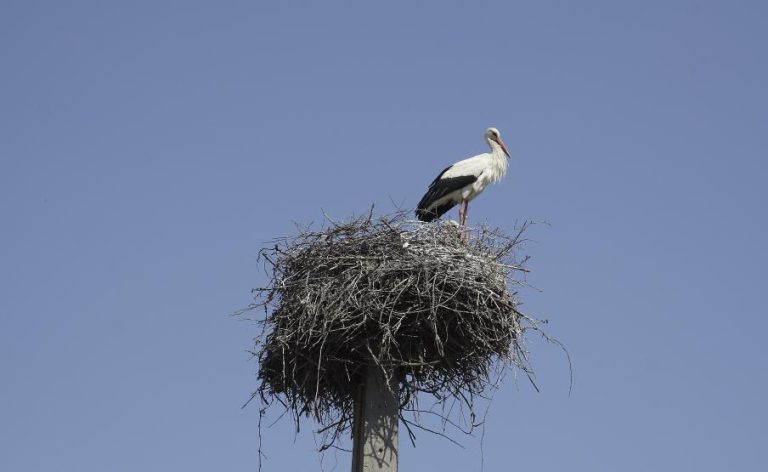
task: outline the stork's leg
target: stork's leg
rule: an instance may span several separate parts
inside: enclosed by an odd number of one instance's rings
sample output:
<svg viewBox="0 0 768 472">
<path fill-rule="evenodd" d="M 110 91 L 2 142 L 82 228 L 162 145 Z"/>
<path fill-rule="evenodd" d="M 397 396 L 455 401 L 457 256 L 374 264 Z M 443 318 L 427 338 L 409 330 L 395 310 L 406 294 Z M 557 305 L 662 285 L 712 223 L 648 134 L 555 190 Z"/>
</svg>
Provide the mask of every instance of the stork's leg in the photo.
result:
<svg viewBox="0 0 768 472">
<path fill-rule="evenodd" d="M 466 200 L 462 200 L 459 210 L 459 222 L 460 226 L 465 226 L 466 224 L 467 212 L 468 207 L 468 203 Z"/>
<path fill-rule="evenodd" d="M 469 237 L 466 226 L 468 207 L 468 202 L 465 200 L 463 200 L 460 205 L 460 211 L 459 209 L 460 217 L 460 228 L 461 238 L 468 243 Z"/>
</svg>

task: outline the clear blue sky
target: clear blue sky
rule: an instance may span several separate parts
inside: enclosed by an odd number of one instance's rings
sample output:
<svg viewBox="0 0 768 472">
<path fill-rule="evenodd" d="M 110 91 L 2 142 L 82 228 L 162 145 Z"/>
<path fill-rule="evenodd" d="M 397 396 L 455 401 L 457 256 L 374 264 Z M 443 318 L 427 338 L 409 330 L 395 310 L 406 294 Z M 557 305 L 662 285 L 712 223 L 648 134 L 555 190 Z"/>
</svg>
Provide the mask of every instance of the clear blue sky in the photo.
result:
<svg viewBox="0 0 768 472">
<path fill-rule="evenodd" d="M 530 282 L 542 290 L 525 292 L 526 311 L 550 319 L 549 332 L 567 344 L 574 361 L 575 386 L 568 396 L 568 365 L 556 347 L 536 342 L 531 346 L 541 392 L 510 378 L 491 407 L 484 445 L 486 471 L 768 470 L 768 355 L 766 349 L 768 82 L 768 4 L 759 1 L 387 2 L 53 2 L 4 0 L 0 6 L 0 446 L 0 471 L 253 471 L 256 465 L 258 408 L 239 409 L 254 387 L 256 366 L 246 353 L 256 327 L 227 315 L 251 302 L 249 290 L 265 281 L 255 257 L 264 240 L 294 232 L 293 222 L 320 221 L 321 209 L 340 219 L 369 207 L 413 206 L 436 173 L 453 161 L 484 151 L 483 129 L 497 125 L 514 155 L 508 177 L 473 203 L 469 220 L 511 228 L 516 219 L 547 220 L 552 227 L 534 227 Z M 479 439 L 461 439 L 466 449 L 422 435 L 415 450 L 403 440 L 403 470 L 480 470 Z M 309 427 L 296 437 L 285 420 L 265 432 L 266 470 L 302 471 L 320 469 Z M 348 470 L 348 455 L 326 455 L 326 469 Z"/>
</svg>

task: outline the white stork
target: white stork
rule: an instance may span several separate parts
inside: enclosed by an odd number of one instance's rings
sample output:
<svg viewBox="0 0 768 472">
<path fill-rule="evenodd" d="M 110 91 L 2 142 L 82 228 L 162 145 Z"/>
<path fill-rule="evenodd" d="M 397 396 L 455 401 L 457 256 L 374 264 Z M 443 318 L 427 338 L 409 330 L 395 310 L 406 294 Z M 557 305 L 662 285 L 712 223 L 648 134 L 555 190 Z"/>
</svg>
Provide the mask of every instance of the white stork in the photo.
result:
<svg viewBox="0 0 768 472">
<path fill-rule="evenodd" d="M 485 138 L 491 149 L 491 153 L 485 153 L 457 162 L 443 170 L 433 181 L 417 206 L 416 215 L 420 221 L 427 222 L 435 220 L 459 203 L 459 224 L 464 227 L 467 221 L 468 203 L 482 192 L 488 184 L 500 181 L 506 173 L 510 154 L 497 129 L 492 127 L 485 130 Z"/>
</svg>

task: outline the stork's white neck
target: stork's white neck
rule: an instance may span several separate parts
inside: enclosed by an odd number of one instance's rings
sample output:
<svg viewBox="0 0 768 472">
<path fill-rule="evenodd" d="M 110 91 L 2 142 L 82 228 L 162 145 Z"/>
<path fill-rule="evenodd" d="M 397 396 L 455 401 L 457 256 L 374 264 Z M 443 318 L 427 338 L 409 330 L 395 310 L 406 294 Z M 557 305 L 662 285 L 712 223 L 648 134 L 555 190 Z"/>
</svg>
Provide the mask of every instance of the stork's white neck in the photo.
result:
<svg viewBox="0 0 768 472">
<path fill-rule="evenodd" d="M 501 146 L 497 142 L 492 140 L 488 140 L 492 153 L 493 155 L 498 157 L 502 157 L 506 159 L 506 155 L 503 150 Z"/>
<path fill-rule="evenodd" d="M 491 164 L 491 172 L 489 176 L 490 180 L 494 182 L 497 182 L 503 178 L 506 173 L 508 166 L 508 159 L 505 153 L 499 144 L 493 140 L 489 140 L 489 144 L 491 148 L 491 153 L 489 153 Z"/>
</svg>

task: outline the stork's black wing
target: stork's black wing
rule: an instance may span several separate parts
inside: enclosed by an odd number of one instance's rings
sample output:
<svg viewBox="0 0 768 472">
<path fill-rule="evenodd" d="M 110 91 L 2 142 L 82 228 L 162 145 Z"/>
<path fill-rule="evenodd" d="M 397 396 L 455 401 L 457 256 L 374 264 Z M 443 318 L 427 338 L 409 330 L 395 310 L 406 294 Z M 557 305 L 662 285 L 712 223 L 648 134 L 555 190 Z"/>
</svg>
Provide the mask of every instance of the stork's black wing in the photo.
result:
<svg viewBox="0 0 768 472">
<path fill-rule="evenodd" d="M 476 181 L 478 176 L 472 175 L 468 175 L 446 178 L 440 178 L 453 166 L 449 166 L 440 173 L 433 181 L 430 185 L 426 193 L 417 205 L 416 215 L 419 220 L 426 222 L 433 221 L 452 208 L 457 203 L 453 201 L 449 201 L 436 207 L 431 207 L 434 203 L 447 195 L 468 185 Z"/>
</svg>

